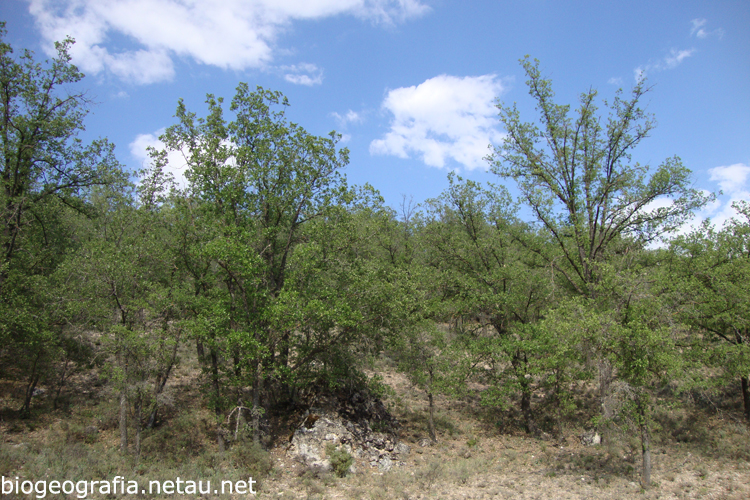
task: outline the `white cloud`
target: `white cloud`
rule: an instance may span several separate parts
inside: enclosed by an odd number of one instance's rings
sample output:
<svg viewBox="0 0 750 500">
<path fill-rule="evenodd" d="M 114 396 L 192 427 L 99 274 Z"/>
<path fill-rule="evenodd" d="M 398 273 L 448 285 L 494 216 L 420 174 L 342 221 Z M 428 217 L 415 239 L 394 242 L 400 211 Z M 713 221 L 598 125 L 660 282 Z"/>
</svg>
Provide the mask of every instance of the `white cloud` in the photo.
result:
<svg viewBox="0 0 750 500">
<path fill-rule="evenodd" d="M 114 0 L 30 0 L 30 11 L 47 43 L 47 49 L 52 53 L 53 43 L 69 35 L 77 40 L 71 51 L 74 61 L 84 72 L 96 74 L 107 71 L 120 78 L 140 84 L 169 80 L 174 76 L 173 57 L 188 57 L 200 63 L 235 70 L 266 67 L 273 60 L 279 35 L 295 20 L 311 20 L 346 14 L 377 23 L 392 24 L 425 14 L 430 9 L 420 0 Z M 315 76 L 299 76 L 296 83 L 315 84 Z M 114 45 L 114 36 L 126 37 L 126 45 Z"/>
<path fill-rule="evenodd" d="M 162 128 L 154 133 L 140 134 L 129 145 L 130 154 L 140 163 L 140 168 L 144 168 L 148 166 L 151 160 L 147 152 L 149 145 L 157 150 L 162 150 L 166 149 L 164 143 L 158 139 L 166 130 Z M 172 174 L 176 183 L 178 188 L 183 189 L 187 187 L 188 183 L 184 173 L 187 169 L 187 163 L 185 155 L 180 151 L 168 151 L 167 157 L 168 163 L 164 170 Z"/>
<path fill-rule="evenodd" d="M 498 128 L 497 112 L 493 100 L 504 90 L 501 83 L 494 74 L 475 77 L 458 77 L 447 75 L 441 75 L 427 80 L 418 86 L 404 87 L 389 91 L 382 105 L 383 109 L 394 115 L 389 130 L 381 139 L 374 140 L 370 145 L 371 154 L 393 155 L 402 158 L 407 158 L 414 154 L 420 157 L 426 165 L 443 168 L 448 160 L 453 160 L 468 169 L 487 167 L 483 159 L 488 153 L 489 143 L 499 143 L 502 135 Z"/>
<path fill-rule="evenodd" d="M 697 38 L 704 39 L 710 36 L 717 36 L 720 38 L 722 38 L 724 34 L 724 30 L 722 28 L 718 28 L 707 32 L 704 28 L 708 20 L 704 19 L 698 19 L 696 18 L 691 21 L 692 26 L 690 34 L 696 36 Z"/>
<path fill-rule="evenodd" d="M 700 19 L 696 18 L 691 21 L 692 26 L 690 34 L 695 35 L 701 38 L 705 36 L 700 34 L 705 32 L 702 27 L 707 23 L 706 19 Z"/>
<path fill-rule="evenodd" d="M 731 206 L 733 202 L 744 200 L 750 200 L 750 186 L 748 182 L 750 178 L 750 166 L 740 163 L 728 166 L 721 166 L 713 168 L 708 171 L 710 175 L 709 180 L 717 183 L 719 187 L 723 192 L 723 196 L 719 196 L 715 202 L 701 211 L 698 215 L 698 222 L 710 217 L 712 223 L 721 228 L 729 219 L 739 216 L 738 212 Z M 692 226 L 698 227 L 697 223 Z"/>
<path fill-rule="evenodd" d="M 750 175 L 750 167 L 741 163 L 737 163 L 729 166 L 721 166 L 713 168 L 709 170 L 710 176 L 710 180 L 718 183 L 722 191 L 732 194 L 743 191 L 745 189 L 748 178 Z"/>
<path fill-rule="evenodd" d="M 613 85 L 623 85 L 623 79 L 620 77 L 611 77 L 607 82 L 608 84 Z"/>
<path fill-rule="evenodd" d="M 740 163 L 727 166 L 720 166 L 708 170 L 710 175 L 709 180 L 718 184 L 723 193 L 696 213 L 694 217 L 675 232 L 679 235 L 684 235 L 698 229 L 705 219 L 710 219 L 712 225 L 721 228 L 731 219 L 740 215 L 732 206 L 735 201 L 750 200 L 750 186 L 748 182 L 750 178 L 750 166 Z M 670 198 L 658 198 L 642 209 L 648 211 L 659 208 L 672 206 L 673 202 Z M 662 242 L 654 242 L 650 247 L 655 248 L 664 246 Z M 701 190 L 706 197 L 713 191 Z"/>
<path fill-rule="evenodd" d="M 292 83 L 309 86 L 318 85 L 322 84 L 323 78 L 323 71 L 314 64 L 308 63 L 303 63 L 298 65 L 284 66 L 280 67 L 280 69 L 284 74 L 284 79 Z"/>
<path fill-rule="evenodd" d="M 350 123 L 358 123 L 363 121 L 364 119 L 361 114 L 350 109 L 343 115 L 336 112 L 330 113 L 341 127 L 346 127 Z"/>
<path fill-rule="evenodd" d="M 662 71 L 675 68 L 679 65 L 686 59 L 695 53 L 695 49 L 692 48 L 683 50 L 671 49 L 669 54 L 657 61 L 649 61 L 649 63 L 638 67 L 634 69 L 634 78 L 637 83 L 647 76 L 648 73 Z"/>
<path fill-rule="evenodd" d="M 682 61 L 688 57 L 692 56 L 695 51 L 695 49 L 682 50 L 678 51 L 672 48 L 669 55 L 665 57 L 664 61 L 668 69 L 672 69 L 678 66 Z"/>
</svg>

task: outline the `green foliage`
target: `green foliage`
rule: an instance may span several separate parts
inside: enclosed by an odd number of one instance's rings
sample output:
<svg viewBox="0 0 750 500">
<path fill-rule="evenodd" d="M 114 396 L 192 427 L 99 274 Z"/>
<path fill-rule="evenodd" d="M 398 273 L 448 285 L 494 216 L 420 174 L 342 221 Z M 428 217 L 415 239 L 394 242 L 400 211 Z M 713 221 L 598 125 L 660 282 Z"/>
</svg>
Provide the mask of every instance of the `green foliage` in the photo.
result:
<svg viewBox="0 0 750 500">
<path fill-rule="evenodd" d="M 4 22 L 0 24 L 0 156 L 0 342 L 4 347 L 2 365 L 15 368 L 25 380 L 27 387 L 22 413 L 29 414 L 32 391 L 39 382 L 46 382 L 54 375 L 54 363 L 67 354 L 65 320 L 59 316 L 59 304 L 48 280 L 68 250 L 77 244 L 70 232 L 70 222 L 75 213 L 89 212 L 92 187 L 122 182 L 124 177 L 114 156 L 114 148 L 105 138 L 86 145 L 76 136 L 85 128 L 83 124 L 90 102 L 85 95 L 77 90 L 77 83 L 84 77 L 70 61 L 69 49 L 74 41 L 67 39 L 56 44 L 57 56 L 43 64 L 35 62 L 33 53 L 25 49 L 18 57 L 13 57 L 13 50 L 3 39 L 6 32 Z"/>
<path fill-rule="evenodd" d="M 333 444 L 328 444 L 326 448 L 326 455 L 330 463 L 334 473 L 339 477 L 345 477 L 347 474 L 354 460 L 351 454 L 342 447 L 337 447 Z"/>
<path fill-rule="evenodd" d="M 608 250 L 619 237 L 633 237 L 636 246 L 643 245 L 673 231 L 691 217 L 693 210 L 702 206 L 711 199 L 690 186 L 690 172 L 677 157 L 666 159 L 650 176 L 648 167 L 632 161 L 632 152 L 656 124 L 639 104 L 649 89 L 641 79 L 633 89 L 630 99 L 623 99 L 619 91 L 610 105 L 605 101 L 610 113 L 601 119 L 595 101 L 598 93 L 594 90 L 583 93 L 574 117 L 570 117 L 570 106 L 555 104 L 551 81 L 542 77 L 538 62 L 526 58 L 521 61 L 528 77 L 529 93 L 536 102 L 541 124 L 523 122 L 515 105 L 511 107 L 499 103 L 500 119 L 508 134 L 502 145 L 498 146 L 492 159 L 492 171 L 501 177 L 514 179 L 521 193 L 521 198 L 556 243 L 547 249 L 533 245 L 534 250 L 556 269 L 575 293 L 590 296 L 594 293 L 590 286 L 599 279 L 597 266 L 606 256 Z M 672 205 L 649 208 L 652 201 L 666 197 L 673 201 Z M 562 254 L 560 259 L 551 249 L 556 248 Z"/>
<path fill-rule="evenodd" d="M 750 280 L 750 203 L 739 202 L 732 206 L 738 211 L 738 216 L 732 219 L 720 230 L 707 223 L 688 235 L 677 238 L 672 242 L 669 264 L 669 280 L 664 287 L 677 310 L 677 317 L 691 328 L 692 335 L 683 341 L 691 347 L 688 351 L 692 359 L 700 364 L 719 368 L 721 376 L 718 380 L 722 385 L 739 377 L 741 384 L 741 394 L 745 407 L 745 418 L 750 421 L 750 318 L 750 293 L 747 284 Z M 693 384 L 706 388 L 711 382 L 704 377 L 696 377 Z"/>
</svg>

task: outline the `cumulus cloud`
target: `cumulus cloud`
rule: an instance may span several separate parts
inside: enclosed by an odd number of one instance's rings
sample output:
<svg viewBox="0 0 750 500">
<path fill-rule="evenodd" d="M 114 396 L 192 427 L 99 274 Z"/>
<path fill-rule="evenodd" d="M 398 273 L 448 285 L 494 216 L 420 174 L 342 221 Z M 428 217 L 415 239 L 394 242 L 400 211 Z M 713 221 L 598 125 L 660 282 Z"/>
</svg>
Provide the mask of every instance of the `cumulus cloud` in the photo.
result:
<svg viewBox="0 0 750 500">
<path fill-rule="evenodd" d="M 698 215 L 699 221 L 709 217 L 712 223 L 721 228 L 728 220 L 739 215 L 732 205 L 735 201 L 750 200 L 750 166 L 740 163 L 728 166 L 721 166 L 709 169 L 709 180 L 716 183 L 723 193 L 715 202 L 701 211 Z"/>
<path fill-rule="evenodd" d="M 677 230 L 676 234 L 684 235 L 698 229 L 706 219 L 710 219 L 712 225 L 721 228 L 731 219 L 740 215 L 732 206 L 733 202 L 750 200 L 750 166 L 740 163 L 716 167 L 708 170 L 710 181 L 716 183 L 723 193 L 718 195 L 714 200 L 697 212 L 693 218 Z M 663 197 L 655 200 L 643 208 L 644 212 L 660 208 L 672 206 L 673 202 L 670 198 Z M 664 247 L 664 242 L 656 242 L 652 243 L 651 248 Z M 702 190 L 705 196 L 711 195 L 712 191 Z"/>
<path fill-rule="evenodd" d="M 443 168 L 450 159 L 470 169 L 487 166 L 483 159 L 488 153 L 488 144 L 499 142 L 503 135 L 498 129 L 494 100 L 503 90 L 503 86 L 494 74 L 475 77 L 459 77 L 447 75 L 440 75 L 415 86 L 399 88 L 388 92 L 382 105 L 383 109 L 392 115 L 390 130 L 380 139 L 372 141 L 370 145 L 371 154 L 393 155 L 404 159 L 416 154 L 426 165 Z"/>
<path fill-rule="evenodd" d="M 70 35 L 76 39 L 76 44 L 71 51 L 74 61 L 84 72 L 96 74 L 107 71 L 120 78 L 140 84 L 169 80 L 174 76 L 174 57 L 187 57 L 203 64 L 236 70 L 265 67 L 273 60 L 278 36 L 296 20 L 311 20 L 346 14 L 377 23 L 392 24 L 422 15 L 430 9 L 419 0 L 207 0 L 195 1 L 171 0 L 29 0 L 31 13 L 47 44 L 47 49 L 52 53 L 53 42 Z M 296 83 L 315 84 L 315 75 L 296 76 Z M 115 45 L 114 37 L 125 37 L 125 45 Z"/>
<path fill-rule="evenodd" d="M 607 82 L 608 84 L 613 85 L 618 85 L 620 86 L 624 83 L 622 78 L 620 77 L 611 77 Z"/>
<path fill-rule="evenodd" d="M 741 163 L 737 163 L 729 166 L 721 166 L 713 168 L 709 170 L 710 180 L 718 183 L 722 191 L 732 194 L 744 190 L 747 180 L 750 175 L 750 167 Z"/>
<path fill-rule="evenodd" d="M 285 80 L 295 84 L 310 86 L 322 84 L 323 78 L 323 71 L 317 65 L 309 63 L 303 63 L 298 65 L 282 66 L 279 68 L 284 74 L 284 78 Z"/>
<path fill-rule="evenodd" d="M 150 146 L 158 150 L 164 150 L 165 146 L 163 142 L 159 140 L 159 136 L 163 134 L 165 130 L 163 128 L 153 133 L 139 134 L 129 145 L 129 149 L 132 156 L 138 161 L 143 169 L 152 161 L 148 155 L 147 148 Z M 167 156 L 168 163 L 164 170 L 172 174 L 178 188 L 183 189 L 187 187 L 188 183 L 184 173 L 187 169 L 187 163 L 185 155 L 179 151 L 169 151 Z"/>
</svg>

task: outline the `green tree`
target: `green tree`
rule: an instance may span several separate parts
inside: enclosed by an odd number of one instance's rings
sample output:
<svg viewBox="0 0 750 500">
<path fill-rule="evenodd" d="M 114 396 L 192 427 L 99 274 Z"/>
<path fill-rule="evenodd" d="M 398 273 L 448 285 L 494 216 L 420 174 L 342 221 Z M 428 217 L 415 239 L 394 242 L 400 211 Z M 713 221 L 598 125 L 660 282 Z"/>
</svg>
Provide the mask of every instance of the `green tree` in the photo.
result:
<svg viewBox="0 0 750 500">
<path fill-rule="evenodd" d="M 181 274 L 177 272 L 177 259 L 168 242 L 174 237 L 168 215 L 170 206 L 154 204 L 154 176 L 143 179 L 140 199 L 133 191 L 117 192 L 108 189 L 97 191 L 93 198 L 94 218 L 86 222 L 86 232 L 81 234 L 85 241 L 61 263 L 55 274 L 58 289 L 64 293 L 67 318 L 80 329 L 95 329 L 103 334 L 107 368 L 119 394 L 120 412 L 120 447 L 124 453 L 128 448 L 128 420 L 132 420 L 135 437 L 135 454 L 139 456 L 141 431 L 145 422 L 152 422 L 156 417 L 159 397 L 177 360 L 177 349 L 182 336 L 182 322 L 186 291 Z"/>
<path fill-rule="evenodd" d="M 580 96 L 580 105 L 572 117 L 569 105 L 556 104 L 550 80 L 542 77 L 538 61 L 532 61 L 527 57 L 521 61 L 528 78 L 527 84 L 540 116 L 539 123 L 522 122 L 517 106 L 498 105 L 500 120 L 507 132 L 507 137 L 490 158 L 493 172 L 501 177 L 513 179 L 519 189 L 522 202 L 531 209 L 533 216 L 554 242 L 554 246 L 541 246 L 526 237 L 517 238 L 519 242 L 538 255 L 556 271 L 573 294 L 590 299 L 594 298 L 603 275 L 603 265 L 615 251 L 628 251 L 619 247 L 623 242 L 637 249 L 676 229 L 692 216 L 693 210 L 704 205 L 709 199 L 690 185 L 690 172 L 677 157 L 668 158 L 652 172 L 632 159 L 632 152 L 654 127 L 654 121 L 640 106 L 640 102 L 649 89 L 641 79 L 626 100 L 619 91 L 610 105 L 606 102 L 610 114 L 602 120 L 595 102 L 598 93 L 592 89 Z M 603 353 L 598 353 L 600 390 L 604 420 L 614 416 L 605 401 L 613 375 L 612 368 Z M 661 199 L 670 199 L 670 204 L 651 204 Z"/>
<path fill-rule="evenodd" d="M 734 205 L 739 214 L 719 230 L 708 222 L 688 235 L 677 238 L 671 243 L 670 276 L 670 290 L 676 302 L 681 320 L 692 327 L 695 333 L 692 352 L 706 365 L 719 368 L 722 374 L 721 383 L 739 379 L 740 396 L 743 402 L 745 419 L 750 424 L 750 293 L 747 286 L 750 281 L 750 203 L 739 202 Z M 701 383 L 707 380 L 701 376 Z"/>
<path fill-rule="evenodd" d="M 548 357 L 551 344 L 542 338 L 546 332 L 535 326 L 551 303 L 552 288 L 548 269 L 543 268 L 541 259 L 518 243 L 514 237 L 531 230 L 516 219 L 509 195 L 501 188 L 494 185 L 485 190 L 477 184 L 450 175 L 448 188 L 439 199 L 428 202 L 427 221 L 421 231 L 425 246 L 430 248 L 429 265 L 438 271 L 435 281 L 448 313 L 459 320 L 456 340 L 474 357 L 474 365 L 491 385 L 484 395 L 484 403 L 503 406 L 520 393 L 520 408 L 527 431 L 536 435 L 539 431 L 531 404 L 531 398 L 537 381 L 545 370 L 542 359 Z"/>
<path fill-rule="evenodd" d="M 184 102 L 179 102 L 176 115 L 178 123 L 167 129 L 162 139 L 169 150 L 184 152 L 188 163 L 186 174 L 189 185 L 180 204 L 184 220 L 195 221 L 195 239 L 185 249 L 183 260 L 191 269 L 200 305 L 195 308 L 195 330 L 199 340 L 207 344 L 211 361 L 212 398 L 218 418 L 227 402 L 221 392 L 222 380 L 227 380 L 235 387 L 234 396 L 238 406 L 245 406 L 242 388 L 250 386 L 254 439 L 258 440 L 260 431 L 261 399 L 276 368 L 283 372 L 289 365 L 295 327 L 275 325 L 278 307 L 294 296 L 287 284 L 296 249 L 305 239 L 304 227 L 319 219 L 325 219 L 334 207 L 352 196 L 340 171 L 348 163 L 348 150 L 336 148 L 338 136 L 316 137 L 285 118 L 283 109 L 289 102 L 279 93 L 259 88 L 254 92 L 241 83 L 229 108 L 235 117 L 230 122 L 224 117 L 223 100 L 208 95 L 208 115 L 202 119 L 186 109 Z M 227 379 L 221 377 L 218 359 L 222 353 L 234 363 Z M 164 162 L 164 155 L 154 151 L 156 161 Z"/>
<path fill-rule="evenodd" d="M 43 64 L 35 62 L 33 53 L 27 50 L 14 57 L 12 48 L 3 40 L 6 30 L 4 22 L 0 26 L 0 323 L 0 341 L 7 362 L 20 368 L 28 380 L 22 414 L 28 414 L 34 388 L 69 343 L 63 341 L 63 325 L 55 315 L 56 300 L 50 299 L 48 279 L 72 242 L 66 226 L 71 211 L 85 212 L 92 187 L 121 181 L 123 176 L 114 155 L 114 147 L 103 138 L 86 145 L 76 136 L 85 129 L 83 123 L 90 103 L 84 93 L 75 90 L 83 75 L 70 61 L 68 50 L 73 42 L 70 38 L 56 44 L 57 56 Z"/>
</svg>

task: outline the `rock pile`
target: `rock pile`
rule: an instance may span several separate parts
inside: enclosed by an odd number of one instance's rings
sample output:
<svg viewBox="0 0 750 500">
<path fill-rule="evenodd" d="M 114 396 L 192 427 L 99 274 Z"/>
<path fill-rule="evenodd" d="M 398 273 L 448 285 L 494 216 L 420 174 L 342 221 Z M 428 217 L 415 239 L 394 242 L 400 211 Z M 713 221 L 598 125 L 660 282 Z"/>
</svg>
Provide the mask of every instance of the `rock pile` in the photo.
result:
<svg viewBox="0 0 750 500">
<path fill-rule="evenodd" d="M 361 392 L 355 392 L 351 394 L 332 396 L 324 399 L 307 411 L 302 422 L 291 436 L 287 454 L 296 460 L 310 467 L 331 470 L 331 465 L 325 450 L 331 445 L 345 450 L 360 462 L 385 471 L 396 465 L 402 465 L 404 457 L 410 453 L 409 446 L 397 440 L 398 421 L 391 416 L 381 401 Z M 350 471 L 354 472 L 355 467 L 354 463 Z"/>
</svg>

